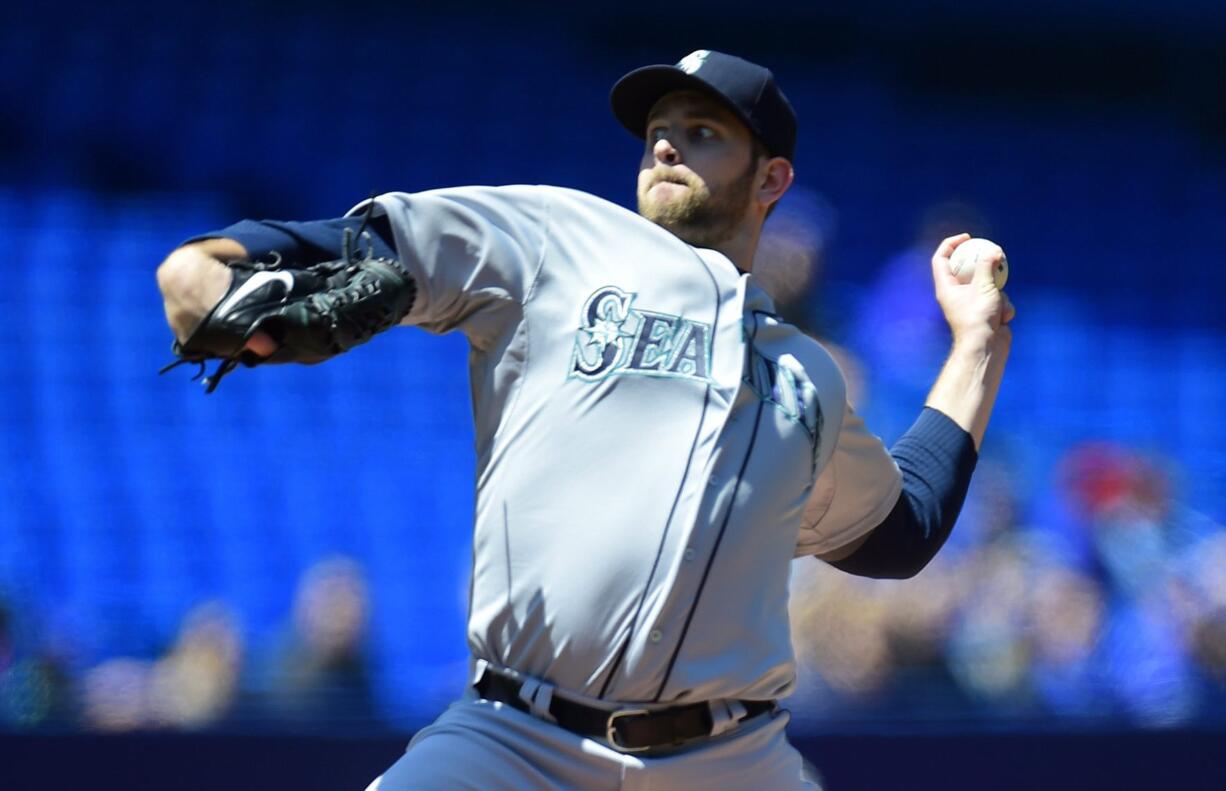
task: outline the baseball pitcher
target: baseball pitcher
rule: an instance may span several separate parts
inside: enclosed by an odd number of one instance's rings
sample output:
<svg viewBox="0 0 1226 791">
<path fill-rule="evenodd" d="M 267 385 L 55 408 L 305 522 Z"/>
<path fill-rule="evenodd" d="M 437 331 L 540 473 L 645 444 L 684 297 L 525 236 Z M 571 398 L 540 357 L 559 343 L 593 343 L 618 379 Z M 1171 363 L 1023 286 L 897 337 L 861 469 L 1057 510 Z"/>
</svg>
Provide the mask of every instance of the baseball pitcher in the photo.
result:
<svg viewBox="0 0 1226 791">
<path fill-rule="evenodd" d="M 992 279 L 993 257 L 981 257 L 968 284 L 949 273 L 949 259 L 966 234 L 944 240 L 931 258 L 935 292 L 952 332 L 952 351 L 913 427 L 888 450 L 848 406 L 842 374 L 824 347 L 778 317 L 750 271 L 764 220 L 793 182 L 797 118 L 769 70 L 736 57 L 703 49 L 676 63 L 633 70 L 614 85 L 610 99 L 616 120 L 645 141 L 638 172 L 638 213 L 581 192 L 544 186 L 470 187 L 380 195 L 336 219 L 308 222 L 245 221 L 189 241 L 169 255 L 157 272 L 179 361 L 199 363 L 210 390 L 240 365 L 324 361 L 397 324 L 467 336 L 477 444 L 475 548 L 468 630 L 473 672 L 464 695 L 414 738 L 403 756 L 370 789 L 781 789 L 813 787 L 785 733 L 789 714 L 778 705 L 795 683 L 786 604 L 791 559 L 812 554 L 852 574 L 895 578 L 915 575 L 943 545 L 961 508 L 1008 355 L 1013 308 Z"/>
</svg>

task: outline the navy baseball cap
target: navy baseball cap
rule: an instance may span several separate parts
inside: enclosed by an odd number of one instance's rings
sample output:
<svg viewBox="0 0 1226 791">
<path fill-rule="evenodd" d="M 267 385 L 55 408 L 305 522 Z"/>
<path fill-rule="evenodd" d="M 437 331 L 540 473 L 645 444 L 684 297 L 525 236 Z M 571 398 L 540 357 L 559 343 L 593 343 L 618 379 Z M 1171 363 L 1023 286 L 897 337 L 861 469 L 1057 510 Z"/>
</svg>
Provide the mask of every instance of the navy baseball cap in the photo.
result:
<svg viewBox="0 0 1226 791">
<path fill-rule="evenodd" d="M 641 139 L 645 138 L 648 115 L 658 100 L 672 91 L 693 90 L 707 94 L 724 104 L 748 126 L 764 144 L 769 154 L 793 160 L 796 146 L 797 122 L 793 108 L 776 83 L 772 71 L 740 58 L 711 50 L 698 50 L 687 55 L 674 65 L 656 65 L 639 68 L 623 76 L 612 88 L 610 99 L 614 115 L 625 128 Z"/>
</svg>

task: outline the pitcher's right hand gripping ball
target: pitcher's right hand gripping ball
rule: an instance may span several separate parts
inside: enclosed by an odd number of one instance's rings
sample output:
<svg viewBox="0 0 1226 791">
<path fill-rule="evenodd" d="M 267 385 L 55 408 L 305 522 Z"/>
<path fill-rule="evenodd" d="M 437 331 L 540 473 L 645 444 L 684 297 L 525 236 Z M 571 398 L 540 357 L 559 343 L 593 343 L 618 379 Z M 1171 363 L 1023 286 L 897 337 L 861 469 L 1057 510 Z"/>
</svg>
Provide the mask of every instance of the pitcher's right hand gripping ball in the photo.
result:
<svg viewBox="0 0 1226 791">
<path fill-rule="evenodd" d="M 345 258 L 301 268 L 286 267 L 279 258 L 270 263 L 230 262 L 233 277 L 229 289 L 183 344 L 176 340 L 171 349 L 179 359 L 160 370 L 160 374 L 188 362 L 201 366 L 194 380 L 204 375 L 206 360 L 222 360 L 213 374 L 203 379 L 207 392 L 213 392 L 221 379 L 241 363 L 249 368 L 264 363 L 317 363 L 347 351 L 400 322 L 411 309 L 416 295 L 415 283 L 398 261 L 370 256 L 359 260 L 352 254 L 347 235 Z M 258 330 L 267 334 L 279 345 L 277 350 L 265 358 L 243 348 Z"/>
<path fill-rule="evenodd" d="M 1007 281 L 1009 272 L 1007 258 L 1002 248 L 996 243 L 984 238 L 972 238 L 963 242 L 956 247 L 950 261 L 950 272 L 963 284 L 971 282 L 973 277 L 975 264 L 980 257 L 998 257 L 993 266 L 993 278 L 997 289 L 1003 289 Z"/>
</svg>

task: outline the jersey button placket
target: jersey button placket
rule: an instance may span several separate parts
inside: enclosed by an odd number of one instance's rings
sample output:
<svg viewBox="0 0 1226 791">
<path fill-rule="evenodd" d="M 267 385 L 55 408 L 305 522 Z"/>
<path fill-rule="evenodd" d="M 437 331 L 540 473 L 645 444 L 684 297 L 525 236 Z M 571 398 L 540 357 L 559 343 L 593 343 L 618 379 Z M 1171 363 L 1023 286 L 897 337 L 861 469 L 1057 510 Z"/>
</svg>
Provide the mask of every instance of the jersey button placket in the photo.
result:
<svg viewBox="0 0 1226 791">
<path fill-rule="evenodd" d="M 710 373 L 711 409 L 703 426 L 704 437 L 701 443 L 707 473 L 705 485 L 697 475 L 689 485 L 698 488 L 689 491 L 698 501 L 693 522 L 686 526 L 680 557 L 687 569 L 671 579 L 652 622 L 658 625 L 642 636 L 645 654 L 651 664 L 657 664 L 660 685 L 666 685 L 671 666 L 670 661 L 683 646 L 672 642 L 685 640 L 682 624 L 696 601 L 708 544 L 715 531 L 717 520 L 722 513 L 723 493 L 731 481 L 721 464 L 721 448 L 727 441 L 725 435 L 736 398 L 740 395 L 745 366 L 743 313 L 744 295 L 743 278 L 736 279 L 713 266 L 720 293 L 714 332 L 712 363 Z M 668 626 L 670 636 L 666 642 L 664 632 L 659 625 Z M 678 547 L 674 544 L 671 551 L 675 553 Z"/>
</svg>

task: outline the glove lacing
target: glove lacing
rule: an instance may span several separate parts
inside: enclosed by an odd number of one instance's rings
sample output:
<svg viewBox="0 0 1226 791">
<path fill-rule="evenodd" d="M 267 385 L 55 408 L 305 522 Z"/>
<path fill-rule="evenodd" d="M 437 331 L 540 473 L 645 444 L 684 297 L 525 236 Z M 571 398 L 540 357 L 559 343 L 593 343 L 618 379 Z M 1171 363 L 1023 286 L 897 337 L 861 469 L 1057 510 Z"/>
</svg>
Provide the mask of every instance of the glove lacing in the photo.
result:
<svg viewBox="0 0 1226 791">
<path fill-rule="evenodd" d="M 344 229 L 342 239 L 342 257 L 338 266 L 338 261 L 325 262 L 309 266 L 306 270 L 326 278 L 346 270 L 354 273 L 360 265 L 375 258 L 373 241 L 367 228 L 375 206 L 373 192 L 358 230 Z M 262 358 L 245 349 L 246 342 L 259 328 L 258 324 L 249 331 L 235 352 L 224 358 L 212 374 L 205 377 L 207 358 L 195 359 L 182 357 L 159 369 L 159 376 L 185 363 L 195 363 L 200 367 L 191 381 L 201 380 L 208 394 L 214 392 L 221 379 L 245 361 L 255 364 Z M 376 295 L 381 291 L 376 283 L 368 282 L 352 283 L 326 293 L 308 295 L 307 300 L 320 314 L 333 318 L 331 330 L 338 329 L 335 307 L 355 304 L 364 298 Z M 364 341 L 383 329 L 386 322 L 392 318 L 390 309 L 384 308 L 380 315 L 366 315 L 364 321 L 355 316 L 342 316 L 350 334 Z M 274 250 L 270 261 L 239 261 L 228 263 L 230 267 L 262 271 L 280 268 L 283 258 Z M 341 353 L 345 349 L 334 339 L 331 344 L 333 353 Z M 359 260 L 363 239 L 366 244 L 365 256 Z M 213 310 L 202 318 L 199 326 L 204 326 Z M 181 347 L 176 341 L 176 350 Z"/>
</svg>

